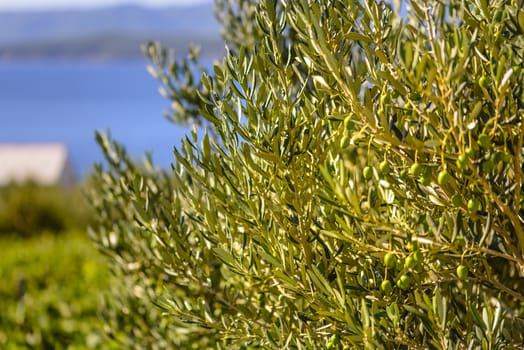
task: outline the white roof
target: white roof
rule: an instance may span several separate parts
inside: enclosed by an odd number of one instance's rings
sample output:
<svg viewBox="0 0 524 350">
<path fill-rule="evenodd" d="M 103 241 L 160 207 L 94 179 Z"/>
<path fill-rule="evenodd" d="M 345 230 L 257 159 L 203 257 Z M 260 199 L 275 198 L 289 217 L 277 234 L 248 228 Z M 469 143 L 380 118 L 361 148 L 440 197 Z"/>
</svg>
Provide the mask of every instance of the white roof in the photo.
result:
<svg viewBox="0 0 524 350">
<path fill-rule="evenodd" d="M 68 154 L 65 145 L 58 143 L 47 143 L 43 144 L 0 144 L 0 185 L 5 185 L 12 181 L 21 182 L 31 180 L 44 185 L 61 184 L 64 180 L 64 173 L 70 171 L 68 161 Z M 69 176 L 66 173 L 65 177 Z"/>
</svg>

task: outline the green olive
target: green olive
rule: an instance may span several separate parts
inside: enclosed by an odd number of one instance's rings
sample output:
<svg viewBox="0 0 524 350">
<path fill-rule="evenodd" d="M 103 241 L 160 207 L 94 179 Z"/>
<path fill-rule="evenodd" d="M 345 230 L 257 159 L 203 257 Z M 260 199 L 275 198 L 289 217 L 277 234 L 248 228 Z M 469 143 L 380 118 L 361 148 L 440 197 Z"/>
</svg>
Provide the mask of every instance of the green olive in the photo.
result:
<svg viewBox="0 0 524 350">
<path fill-rule="evenodd" d="M 465 154 L 460 154 L 457 159 L 456 164 L 458 169 L 463 170 L 467 167 L 468 160 L 468 156 Z"/>
<path fill-rule="evenodd" d="M 470 213 L 475 214 L 480 208 L 480 201 L 476 198 L 472 198 L 468 201 L 467 206 L 467 207 Z"/>
<path fill-rule="evenodd" d="M 401 276 L 397 282 L 397 286 L 401 289 L 404 290 L 408 290 L 411 284 L 411 280 L 409 276 L 404 274 L 404 275 Z"/>
<path fill-rule="evenodd" d="M 449 182 L 450 176 L 449 172 L 445 169 L 439 172 L 437 181 L 440 186 L 444 186 L 445 185 Z"/>
<path fill-rule="evenodd" d="M 351 130 L 353 127 L 352 114 L 351 114 L 345 118 L 344 121 L 344 129 L 347 130 Z"/>
<path fill-rule="evenodd" d="M 382 174 L 387 175 L 391 170 L 390 166 L 387 160 L 385 160 L 381 162 L 379 166 L 379 169 Z"/>
<path fill-rule="evenodd" d="M 427 186 L 429 186 L 431 183 L 431 169 L 428 168 L 423 174 L 420 179 L 422 185 Z"/>
<path fill-rule="evenodd" d="M 386 294 L 390 294 L 392 292 L 393 288 L 391 282 L 388 280 L 384 280 L 381 284 L 381 290 Z"/>
<path fill-rule="evenodd" d="M 456 193 L 456 195 L 455 193 L 451 199 L 452 203 L 455 207 L 460 207 L 462 204 L 462 199 L 460 194 Z"/>
<path fill-rule="evenodd" d="M 394 254 L 390 252 L 391 253 L 387 253 L 384 257 L 384 263 L 387 268 L 393 268 L 395 267 L 397 263 L 397 259 L 395 255 Z"/>
<path fill-rule="evenodd" d="M 462 264 L 458 266 L 456 272 L 459 279 L 464 280 L 468 277 L 468 273 L 469 273 L 468 269 L 464 264 L 463 266 Z"/>
<path fill-rule="evenodd" d="M 410 173 L 415 177 L 417 177 L 421 175 L 423 171 L 423 167 L 420 163 L 416 162 L 410 167 Z"/>
<path fill-rule="evenodd" d="M 481 76 L 478 81 L 480 87 L 487 89 L 489 86 L 489 78 L 485 76 Z"/>
<path fill-rule="evenodd" d="M 340 148 L 344 149 L 348 147 L 350 143 L 350 139 L 348 135 L 344 135 L 340 141 Z"/>
<path fill-rule="evenodd" d="M 366 166 L 363 170 L 363 174 L 364 178 L 368 180 L 372 178 L 373 174 L 373 168 L 369 166 Z"/>
<path fill-rule="evenodd" d="M 418 250 L 414 252 L 412 256 L 415 263 L 418 264 L 422 262 L 424 257 L 421 251 L 419 250 Z"/>
<path fill-rule="evenodd" d="M 412 255 L 409 255 L 405 260 L 404 264 L 404 268 L 407 269 L 413 268 L 416 264 L 416 263 Z"/>
<path fill-rule="evenodd" d="M 479 136 L 477 141 L 480 147 L 487 151 L 488 150 L 491 148 L 491 141 L 490 137 L 486 134 L 485 133 L 481 133 Z"/>
</svg>

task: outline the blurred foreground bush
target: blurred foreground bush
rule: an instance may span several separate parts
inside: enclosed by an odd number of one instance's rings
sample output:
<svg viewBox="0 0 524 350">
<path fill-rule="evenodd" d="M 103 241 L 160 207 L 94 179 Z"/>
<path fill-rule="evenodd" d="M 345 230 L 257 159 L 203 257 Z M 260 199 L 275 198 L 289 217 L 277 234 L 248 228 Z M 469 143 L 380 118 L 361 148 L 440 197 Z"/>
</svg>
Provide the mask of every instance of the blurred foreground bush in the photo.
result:
<svg viewBox="0 0 524 350">
<path fill-rule="evenodd" d="M 15 349 L 110 349 L 112 343 L 105 336 L 104 327 L 106 327 L 101 315 L 105 292 L 116 285 L 103 259 L 84 234 L 67 232 L 59 236 L 47 234 L 24 239 L 17 237 L 0 237 L 0 326 L 0 349 L 6 350 Z"/>
<path fill-rule="evenodd" d="M 145 347 L 248 349 L 520 349 L 524 343 L 524 151 L 524 10 L 522 0 L 494 1 L 316 1 L 234 0 L 217 2 L 217 13 L 223 22 L 229 52 L 210 72 L 200 67 L 194 55 L 181 62 L 173 61 L 168 51 L 153 43 L 147 47 L 152 73 L 163 83 L 162 93 L 172 101 L 174 121 L 193 121 L 197 127 L 174 152 L 173 171 L 156 171 L 150 163 L 140 166 L 130 161 L 123 147 L 102 135 L 97 136 L 109 163 L 108 170 L 98 167 L 91 196 L 100 225 L 92 234 L 102 250 L 113 258 L 113 265 L 129 291 L 115 295 L 111 325 L 116 329 L 141 324 L 132 341 Z M 200 70 L 201 79 L 194 79 L 193 70 Z M 121 309 L 129 311 L 123 319 Z"/>
<path fill-rule="evenodd" d="M 15 234 L 27 237 L 45 232 L 59 233 L 70 230 L 84 230 L 93 220 L 93 211 L 87 204 L 79 185 L 73 188 L 64 188 L 52 186 L 44 186 L 30 182 L 22 184 L 13 183 L 0 189 L 0 234 Z"/>
</svg>

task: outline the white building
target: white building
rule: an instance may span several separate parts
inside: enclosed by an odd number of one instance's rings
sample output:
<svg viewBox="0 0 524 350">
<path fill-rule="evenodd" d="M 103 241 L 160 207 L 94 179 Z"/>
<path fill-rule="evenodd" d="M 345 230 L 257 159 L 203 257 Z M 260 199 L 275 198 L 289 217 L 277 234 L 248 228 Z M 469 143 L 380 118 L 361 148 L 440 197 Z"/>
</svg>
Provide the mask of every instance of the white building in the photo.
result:
<svg viewBox="0 0 524 350">
<path fill-rule="evenodd" d="M 27 144 L 19 143 L 14 143 L 4 144 L 0 143 L 0 186 L 4 186 L 12 182 L 22 183 L 28 181 L 33 181 L 42 185 L 56 185 L 65 187 L 73 185 L 76 182 L 69 158 L 67 149 L 65 145 L 58 143 Z"/>
</svg>

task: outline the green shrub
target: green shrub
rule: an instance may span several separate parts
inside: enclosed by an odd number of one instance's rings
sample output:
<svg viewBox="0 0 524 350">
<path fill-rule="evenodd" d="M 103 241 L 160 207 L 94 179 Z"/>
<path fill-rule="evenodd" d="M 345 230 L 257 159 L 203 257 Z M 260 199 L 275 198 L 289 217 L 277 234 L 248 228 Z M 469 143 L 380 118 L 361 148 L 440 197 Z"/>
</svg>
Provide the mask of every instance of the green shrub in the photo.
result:
<svg viewBox="0 0 524 350">
<path fill-rule="evenodd" d="M 0 349 L 100 349 L 119 348 L 106 338 L 104 330 L 105 324 L 101 316 L 105 292 L 115 284 L 103 259 L 85 235 L 69 232 L 59 236 L 47 235 L 22 239 L 18 237 L 0 237 L 0 245 L 2 249 L 0 256 L 0 329 Z"/>
<path fill-rule="evenodd" d="M 55 233 L 77 229 L 85 229 L 92 220 L 93 213 L 84 198 L 79 187 L 67 189 L 53 186 L 44 186 L 29 182 L 22 184 L 13 183 L 0 189 L 0 234 L 15 234 L 27 237 L 48 231 Z"/>
<path fill-rule="evenodd" d="M 215 64 L 211 73 L 199 68 L 195 57 L 175 63 L 167 51 L 152 43 L 147 48 L 155 76 L 164 84 L 163 93 L 173 101 L 173 121 L 193 121 L 201 128 L 192 132 L 174 152 L 173 171 L 155 171 L 149 161 L 142 166 L 131 163 L 123 147 L 102 135 L 97 136 L 110 164 L 108 171 L 98 168 L 91 197 L 101 223 L 94 236 L 129 285 L 144 291 L 138 297 L 126 292 L 115 296 L 116 305 L 132 302 L 143 306 L 140 343 L 153 345 L 159 338 L 174 347 L 199 348 L 453 349 L 508 349 L 522 347 L 524 330 L 524 250 L 522 168 L 524 133 L 524 76 L 522 72 L 524 45 L 524 12 L 522 0 L 459 2 L 418 1 L 389 3 L 374 1 L 217 1 L 217 14 L 225 25 L 225 36 L 229 49 L 223 61 Z M 201 70 L 201 80 L 192 79 L 192 68 Z M 147 314 L 151 302 L 159 308 Z"/>
</svg>

